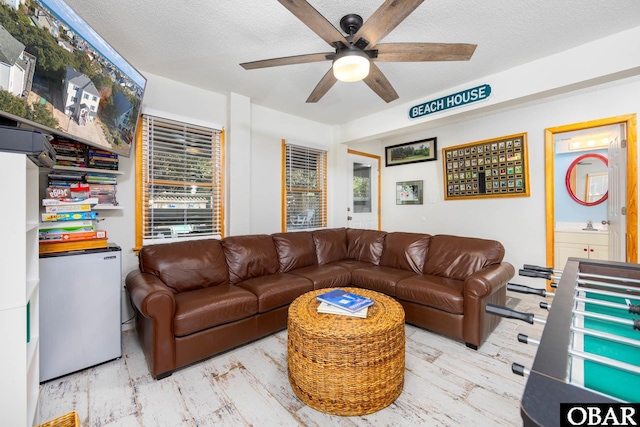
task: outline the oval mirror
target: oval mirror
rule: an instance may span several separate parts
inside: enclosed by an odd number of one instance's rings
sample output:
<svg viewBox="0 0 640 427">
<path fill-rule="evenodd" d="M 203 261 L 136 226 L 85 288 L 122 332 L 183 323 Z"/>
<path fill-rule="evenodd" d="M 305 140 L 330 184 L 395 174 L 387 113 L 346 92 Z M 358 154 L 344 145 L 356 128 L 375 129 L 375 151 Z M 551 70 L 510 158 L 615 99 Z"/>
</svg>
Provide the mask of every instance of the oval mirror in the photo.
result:
<svg viewBox="0 0 640 427">
<path fill-rule="evenodd" d="M 566 187 L 569 194 L 573 200 L 582 205 L 589 206 L 597 205 L 605 201 L 608 196 L 608 162 L 607 158 L 599 154 L 585 154 L 575 159 L 568 168 L 566 175 Z"/>
</svg>

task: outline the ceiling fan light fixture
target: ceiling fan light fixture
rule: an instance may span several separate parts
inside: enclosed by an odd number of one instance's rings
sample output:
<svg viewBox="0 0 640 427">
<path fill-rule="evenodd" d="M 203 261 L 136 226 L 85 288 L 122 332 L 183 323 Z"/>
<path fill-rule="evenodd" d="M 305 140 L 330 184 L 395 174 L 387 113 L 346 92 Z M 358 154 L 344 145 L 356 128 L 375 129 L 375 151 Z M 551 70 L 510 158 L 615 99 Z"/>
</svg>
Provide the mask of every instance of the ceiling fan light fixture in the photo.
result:
<svg viewBox="0 0 640 427">
<path fill-rule="evenodd" d="M 333 62 L 333 72 L 336 79 L 346 82 L 354 82 L 362 80 L 368 76 L 370 67 L 370 61 L 366 53 L 360 50 L 346 50 L 338 55 Z"/>
</svg>

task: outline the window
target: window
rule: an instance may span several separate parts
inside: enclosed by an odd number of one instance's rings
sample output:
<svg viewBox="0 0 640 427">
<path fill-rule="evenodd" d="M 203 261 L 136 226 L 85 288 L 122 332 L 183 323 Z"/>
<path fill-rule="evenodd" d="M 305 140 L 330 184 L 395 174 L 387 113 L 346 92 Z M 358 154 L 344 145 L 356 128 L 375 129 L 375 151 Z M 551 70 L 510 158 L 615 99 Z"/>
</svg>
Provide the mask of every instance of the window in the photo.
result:
<svg viewBox="0 0 640 427">
<path fill-rule="evenodd" d="M 89 99 L 89 94 L 86 94 L 86 92 L 83 96 L 84 99 L 87 100 Z"/>
<path fill-rule="evenodd" d="M 326 168 L 327 160 L 327 155 L 326 151 L 289 144 L 283 140 L 283 157 L 284 161 L 283 182 L 283 231 L 288 231 L 304 229 L 313 229 L 327 226 Z"/>
<path fill-rule="evenodd" d="M 145 244 L 205 237 L 223 237 L 223 143 L 224 131 L 143 114 L 141 126 L 138 134 L 136 172 L 139 178 L 137 183 L 138 219 L 136 244 L 138 248 Z"/>
</svg>

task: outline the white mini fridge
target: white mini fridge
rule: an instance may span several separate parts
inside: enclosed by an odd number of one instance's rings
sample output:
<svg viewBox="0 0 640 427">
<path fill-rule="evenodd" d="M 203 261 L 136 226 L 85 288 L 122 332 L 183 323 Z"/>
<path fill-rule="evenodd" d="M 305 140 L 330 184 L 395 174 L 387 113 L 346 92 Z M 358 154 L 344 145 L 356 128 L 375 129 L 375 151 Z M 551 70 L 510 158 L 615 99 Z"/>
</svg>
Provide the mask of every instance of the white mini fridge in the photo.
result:
<svg viewBox="0 0 640 427">
<path fill-rule="evenodd" d="M 121 346 L 121 249 L 115 245 L 108 248 L 40 255 L 40 381 L 42 382 L 121 357 L 122 353 Z"/>
</svg>

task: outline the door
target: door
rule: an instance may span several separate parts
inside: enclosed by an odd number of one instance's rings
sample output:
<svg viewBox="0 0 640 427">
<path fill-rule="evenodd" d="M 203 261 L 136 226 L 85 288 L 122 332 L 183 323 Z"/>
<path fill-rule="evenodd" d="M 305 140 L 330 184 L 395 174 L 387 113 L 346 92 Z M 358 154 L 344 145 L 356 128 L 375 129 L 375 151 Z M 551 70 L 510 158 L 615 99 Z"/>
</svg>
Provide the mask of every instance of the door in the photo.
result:
<svg viewBox="0 0 640 427">
<path fill-rule="evenodd" d="M 379 179 L 380 157 L 349 150 L 348 159 L 349 175 L 348 179 L 349 185 L 349 196 L 347 212 L 348 223 L 348 227 L 362 229 L 379 229 Z"/>
<path fill-rule="evenodd" d="M 608 151 L 609 173 L 608 215 L 609 231 L 609 260 L 624 262 L 626 261 L 626 217 L 623 213 L 626 208 L 626 174 L 624 173 L 626 162 L 626 150 L 622 143 L 624 137 L 616 137 L 610 143 Z M 620 135 L 625 135 L 624 124 L 622 124 Z"/>
</svg>

